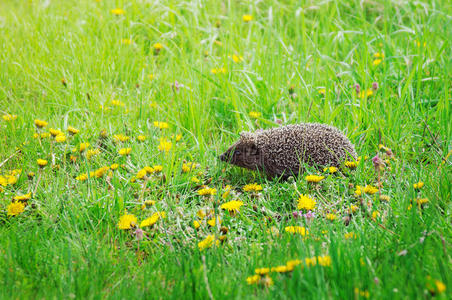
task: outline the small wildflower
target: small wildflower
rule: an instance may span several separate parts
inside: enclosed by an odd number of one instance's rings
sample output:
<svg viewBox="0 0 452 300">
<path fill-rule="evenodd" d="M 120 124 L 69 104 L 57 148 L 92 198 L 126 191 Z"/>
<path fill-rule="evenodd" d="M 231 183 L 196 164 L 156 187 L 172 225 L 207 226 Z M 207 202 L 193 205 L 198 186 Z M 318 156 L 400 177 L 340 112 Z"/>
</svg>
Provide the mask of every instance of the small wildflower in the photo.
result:
<svg viewBox="0 0 452 300">
<path fill-rule="evenodd" d="M 118 16 L 120 15 L 124 15 L 125 13 L 125 11 L 123 9 L 119 8 L 114 8 L 116 9 L 112 9 L 111 12 L 114 15 Z"/>
<path fill-rule="evenodd" d="M 198 189 L 198 194 L 202 196 L 204 196 L 215 195 L 217 191 L 215 188 L 212 188 L 206 187 L 204 188 L 203 188 L 199 190 Z"/>
<path fill-rule="evenodd" d="M 321 95 L 325 95 L 326 93 L 326 89 L 324 88 L 322 88 L 318 90 L 318 93 Z"/>
<path fill-rule="evenodd" d="M 332 221 L 336 220 L 337 218 L 337 216 L 335 214 L 329 213 L 326 215 L 326 219 Z"/>
<path fill-rule="evenodd" d="M 84 151 L 89 147 L 90 143 L 86 142 L 84 143 L 80 143 L 79 146 L 79 152 L 83 152 Z"/>
<path fill-rule="evenodd" d="M 126 45 L 130 45 L 132 44 L 132 40 L 130 39 L 121 39 L 120 43 Z"/>
<path fill-rule="evenodd" d="M 5 114 L 2 116 L 3 120 L 8 121 L 12 121 L 17 119 L 17 115 Z"/>
<path fill-rule="evenodd" d="M 233 57 L 232 58 L 235 63 L 239 63 L 243 61 L 243 57 L 241 56 L 239 56 L 235 54 L 231 56 Z"/>
<path fill-rule="evenodd" d="M 118 152 L 119 155 L 126 156 L 130 154 L 132 150 L 132 148 L 121 148 Z"/>
<path fill-rule="evenodd" d="M 144 142 L 146 140 L 146 136 L 144 135 L 139 135 L 138 137 L 137 135 L 137 140 L 141 142 Z"/>
<path fill-rule="evenodd" d="M 172 146 L 172 142 L 165 139 L 166 138 L 161 138 L 158 146 L 158 150 L 160 151 L 169 152 L 171 150 Z"/>
<path fill-rule="evenodd" d="M 373 195 L 374 194 L 378 192 L 379 190 L 379 189 L 370 185 L 366 185 L 363 189 L 363 191 L 367 194 Z"/>
<path fill-rule="evenodd" d="M 286 265 L 288 269 L 288 270 L 292 271 L 294 268 L 295 267 L 302 264 L 302 260 L 296 259 L 292 260 L 287 261 Z"/>
<path fill-rule="evenodd" d="M 364 90 L 360 92 L 358 96 L 362 99 L 370 97 L 374 94 L 373 93 L 372 89 L 366 89 L 368 90 Z"/>
<path fill-rule="evenodd" d="M 317 183 L 324 179 L 326 177 L 324 176 L 313 175 L 309 175 L 305 177 L 305 180 L 308 182 L 313 183 Z"/>
<path fill-rule="evenodd" d="M 42 168 L 45 167 L 48 163 L 48 161 L 43 159 L 37 159 L 37 164 L 40 165 L 38 166 Z"/>
<path fill-rule="evenodd" d="M 15 201 L 15 202 L 10 203 L 7 208 L 7 215 L 10 216 L 15 216 L 21 214 L 25 209 L 25 204 L 19 201 Z"/>
<path fill-rule="evenodd" d="M 298 200 L 297 210 L 298 209 L 312 210 L 314 209 L 316 205 L 316 201 L 308 196 L 302 194 Z"/>
<path fill-rule="evenodd" d="M 153 125 L 156 127 L 160 129 L 165 129 L 169 128 L 169 124 L 166 122 L 155 121 L 154 120 Z"/>
<path fill-rule="evenodd" d="M 65 142 L 67 139 L 65 135 L 64 134 L 60 134 L 56 136 L 55 139 L 56 142 L 61 143 Z"/>
<path fill-rule="evenodd" d="M 249 22 L 253 20 L 253 16 L 251 15 L 243 15 L 242 19 L 243 19 L 244 22 Z"/>
<path fill-rule="evenodd" d="M 224 67 L 220 68 L 215 68 L 211 69 L 211 73 L 215 75 L 220 74 L 226 74 L 227 72 L 226 68 Z"/>
<path fill-rule="evenodd" d="M 193 220 L 193 227 L 196 229 L 198 229 L 201 225 L 199 221 L 195 220 L 194 222 Z"/>
<path fill-rule="evenodd" d="M 215 217 L 207 221 L 207 224 L 212 227 L 215 227 L 217 222 L 217 219 L 218 221 L 218 224 L 221 224 L 222 220 L 218 217 L 218 219 L 217 218 L 215 218 Z"/>
<path fill-rule="evenodd" d="M 379 200 L 380 198 L 380 202 L 381 201 L 389 202 L 390 200 L 390 196 L 386 195 L 380 195 Z"/>
<path fill-rule="evenodd" d="M 140 223 L 140 227 L 148 227 L 153 225 L 161 218 L 165 218 L 166 216 L 165 212 L 156 212 L 150 217 L 144 220 Z"/>
<path fill-rule="evenodd" d="M 263 189 L 261 185 L 254 183 L 250 184 L 248 184 L 243 187 L 243 191 L 248 192 L 258 192 L 263 190 L 261 189 Z"/>
<path fill-rule="evenodd" d="M 129 229 L 135 226 L 137 222 L 137 218 L 132 214 L 128 214 L 126 213 L 125 215 L 121 216 L 118 224 L 117 225 L 119 229 Z"/>
<path fill-rule="evenodd" d="M 81 174 L 75 178 L 76 180 L 81 181 L 86 181 L 88 178 L 88 174 L 84 173 L 85 174 Z"/>
<path fill-rule="evenodd" d="M 258 284 L 261 278 L 259 275 L 252 275 L 254 276 L 247 277 L 246 282 L 247 280 L 248 285 L 257 284 Z"/>
<path fill-rule="evenodd" d="M 232 200 L 234 201 L 230 201 L 221 205 L 221 208 L 229 211 L 230 212 L 238 212 L 240 211 L 240 207 L 244 204 L 243 203 L 242 201 Z"/>
<path fill-rule="evenodd" d="M 89 160 L 93 157 L 101 153 L 100 149 L 96 148 L 97 149 L 89 149 L 86 153 L 86 155 L 85 153 L 87 159 Z"/>
<path fill-rule="evenodd" d="M 383 59 L 374 59 L 372 64 L 375 66 L 377 66 L 381 64 L 382 60 Z"/>
<path fill-rule="evenodd" d="M 106 174 L 109 169 L 109 167 L 107 166 L 103 166 L 105 167 L 102 167 L 94 171 L 93 176 L 98 177 L 96 178 L 100 178 L 102 177 Z"/>
<path fill-rule="evenodd" d="M 317 259 L 319 265 L 322 266 L 327 267 L 331 266 L 331 257 L 329 256 L 318 256 Z"/>
<path fill-rule="evenodd" d="M 215 236 L 213 235 L 208 235 L 204 240 L 198 243 L 198 247 L 200 251 L 202 251 L 213 246 L 215 242 Z"/>
<path fill-rule="evenodd" d="M 49 128 L 49 131 L 52 136 L 55 137 L 59 135 L 64 134 L 61 130 L 57 129 Z"/>
<path fill-rule="evenodd" d="M 286 228 L 285 226 L 285 231 L 289 233 L 295 233 L 299 234 L 303 236 L 307 235 L 309 233 L 306 229 L 305 227 L 297 226 L 287 226 Z"/>
<path fill-rule="evenodd" d="M 115 142 L 125 142 L 129 140 L 130 138 L 131 137 L 121 134 L 116 134 L 118 135 L 113 135 L 113 140 L 114 138 Z"/>
<path fill-rule="evenodd" d="M 355 169 L 357 166 L 357 162 L 355 161 L 346 161 L 345 164 L 346 167 L 351 169 Z"/>
<path fill-rule="evenodd" d="M 31 192 L 23 195 L 17 195 L 13 197 L 15 198 L 12 198 L 16 201 L 26 201 L 31 199 L 32 192 L 31 194 Z"/>
<path fill-rule="evenodd" d="M 336 173 L 338 170 L 338 168 L 333 166 L 329 166 L 331 167 L 326 167 L 322 170 L 325 172 L 327 172 L 331 174 Z"/>
<path fill-rule="evenodd" d="M 36 119 L 35 121 L 34 119 L 34 123 L 38 128 L 42 128 L 47 126 L 49 124 L 45 121 Z"/>
<path fill-rule="evenodd" d="M 424 185 L 424 183 L 420 181 L 420 182 L 413 184 L 414 189 L 421 189 Z"/>
<path fill-rule="evenodd" d="M 376 211 L 373 211 L 372 214 L 372 219 L 375 220 L 380 216 L 380 212 Z"/>
<path fill-rule="evenodd" d="M 261 117 L 262 114 L 259 112 L 252 111 L 250 112 L 249 113 L 250 118 L 257 119 L 260 117 Z"/>
<path fill-rule="evenodd" d="M 262 275 L 266 275 L 270 272 L 270 268 L 256 268 L 255 270 L 255 274 Z"/>
<path fill-rule="evenodd" d="M 121 107 L 125 107 L 125 105 L 122 101 L 113 99 L 112 101 L 111 99 L 111 104 L 112 106 Z"/>
<path fill-rule="evenodd" d="M 79 133 L 79 129 L 77 129 L 71 126 L 70 125 L 67 129 L 67 130 L 71 135 L 75 135 Z"/>
<path fill-rule="evenodd" d="M 355 233 L 353 232 L 348 232 L 350 233 L 345 233 L 344 236 L 345 239 L 356 239 L 357 237 Z"/>
<path fill-rule="evenodd" d="M 111 165 L 110 168 L 111 170 L 115 170 L 119 168 L 119 164 L 115 163 Z"/>
</svg>

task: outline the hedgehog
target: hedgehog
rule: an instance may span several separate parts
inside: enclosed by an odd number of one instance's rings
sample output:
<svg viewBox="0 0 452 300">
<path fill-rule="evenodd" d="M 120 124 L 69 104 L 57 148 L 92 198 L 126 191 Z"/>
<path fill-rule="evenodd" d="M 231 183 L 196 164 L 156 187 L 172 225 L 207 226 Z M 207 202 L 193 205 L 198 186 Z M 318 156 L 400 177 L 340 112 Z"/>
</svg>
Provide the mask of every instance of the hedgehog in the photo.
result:
<svg viewBox="0 0 452 300">
<path fill-rule="evenodd" d="M 259 130 L 255 132 L 242 132 L 238 141 L 219 157 L 221 160 L 243 168 L 254 170 L 262 171 L 270 177 L 279 177 L 287 179 L 290 175 L 297 175 L 303 173 L 305 164 L 312 166 L 331 166 L 340 167 L 344 161 L 356 159 L 357 155 L 354 146 L 344 134 L 338 129 L 328 125 L 316 123 L 304 123 L 284 126 L 266 130 Z"/>
</svg>

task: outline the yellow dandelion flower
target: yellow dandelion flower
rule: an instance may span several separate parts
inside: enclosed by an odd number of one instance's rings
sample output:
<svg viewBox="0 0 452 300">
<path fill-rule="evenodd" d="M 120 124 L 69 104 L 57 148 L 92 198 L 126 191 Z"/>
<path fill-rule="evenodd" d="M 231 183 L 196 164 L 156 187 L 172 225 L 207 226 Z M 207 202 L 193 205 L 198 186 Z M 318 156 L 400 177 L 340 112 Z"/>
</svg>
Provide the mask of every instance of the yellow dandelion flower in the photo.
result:
<svg viewBox="0 0 452 300">
<path fill-rule="evenodd" d="M 254 183 L 250 184 L 248 184 L 243 187 L 243 191 L 248 192 L 258 192 L 263 190 L 262 186 L 258 184 Z"/>
<path fill-rule="evenodd" d="M 380 202 L 381 201 L 389 202 L 390 200 L 390 196 L 386 195 L 380 195 L 379 200 L 380 198 Z"/>
<path fill-rule="evenodd" d="M 225 74 L 227 71 L 225 67 L 221 67 L 223 68 L 215 68 L 211 69 L 211 73 L 216 75 L 217 74 Z"/>
<path fill-rule="evenodd" d="M 5 114 L 1 117 L 6 121 L 12 121 L 17 119 L 17 115 Z"/>
<path fill-rule="evenodd" d="M 17 195 L 13 197 L 15 198 L 12 198 L 16 201 L 26 201 L 31 199 L 32 194 L 31 192 L 23 195 Z"/>
<path fill-rule="evenodd" d="M 239 63 L 243 61 L 243 57 L 235 54 L 231 56 L 233 57 L 232 58 L 235 63 Z"/>
<path fill-rule="evenodd" d="M 297 210 L 298 209 L 312 210 L 314 209 L 316 205 L 316 201 L 308 196 L 302 194 L 298 200 Z"/>
<path fill-rule="evenodd" d="M 439 294 L 443 293 L 446 289 L 446 285 L 442 282 L 439 280 L 435 280 L 435 283 L 436 289 Z"/>
<path fill-rule="evenodd" d="M 115 134 L 117 135 L 113 135 L 113 138 L 115 142 L 125 142 L 129 140 L 130 138 L 131 137 L 121 134 Z"/>
<path fill-rule="evenodd" d="M 37 164 L 40 165 L 38 166 L 42 168 L 45 167 L 48 163 L 48 161 L 44 159 L 37 159 Z"/>
<path fill-rule="evenodd" d="M 199 190 L 198 189 L 198 194 L 202 196 L 206 196 L 215 195 L 217 192 L 218 191 L 214 188 L 205 187 L 203 188 Z"/>
<path fill-rule="evenodd" d="M 355 161 L 346 161 L 345 164 L 346 167 L 351 169 L 355 169 L 357 166 L 357 162 Z"/>
<path fill-rule="evenodd" d="M 20 214 L 25 211 L 25 206 L 22 202 L 18 201 L 16 201 L 11 203 L 10 203 L 7 208 L 7 215 L 10 216 L 15 216 Z"/>
<path fill-rule="evenodd" d="M 112 101 L 111 99 L 111 105 L 113 106 L 120 107 L 124 107 L 125 105 L 122 101 L 113 99 Z"/>
<path fill-rule="evenodd" d="M 421 199 L 417 199 L 417 204 L 419 205 L 423 205 L 429 202 L 430 201 L 426 198 L 419 198 Z"/>
<path fill-rule="evenodd" d="M 76 180 L 81 181 L 86 181 L 88 178 L 88 174 L 86 173 L 82 174 L 81 174 L 75 178 Z"/>
<path fill-rule="evenodd" d="M 213 235 L 208 235 L 204 240 L 198 243 L 198 247 L 200 251 L 202 251 L 213 246 L 215 242 L 215 236 Z"/>
<path fill-rule="evenodd" d="M 266 275 L 270 272 L 270 268 L 256 268 L 255 271 L 256 274 L 261 275 Z"/>
<path fill-rule="evenodd" d="M 374 219 L 374 220 L 380 216 L 380 212 L 376 211 L 373 211 L 372 214 L 372 219 Z"/>
<path fill-rule="evenodd" d="M 198 177 L 193 176 L 190 180 L 191 182 L 196 184 L 200 183 L 200 179 L 196 178 Z"/>
<path fill-rule="evenodd" d="M 220 225 L 222 221 L 219 217 L 217 218 L 216 219 L 215 217 L 207 221 L 207 224 L 212 227 L 215 227 L 218 219 L 218 224 Z"/>
<path fill-rule="evenodd" d="M 195 220 L 194 222 L 193 220 L 193 227 L 196 229 L 198 229 L 201 225 L 199 221 Z"/>
<path fill-rule="evenodd" d="M 249 22 L 253 20 L 253 16 L 251 15 L 243 15 L 242 19 L 243 19 L 244 22 Z"/>
<path fill-rule="evenodd" d="M 79 152 L 82 152 L 86 150 L 90 145 L 90 143 L 86 142 L 84 143 L 80 143 L 79 146 Z"/>
<path fill-rule="evenodd" d="M 156 127 L 160 129 L 165 129 L 169 128 L 169 124 L 166 122 L 155 121 L 154 120 L 153 125 Z"/>
<path fill-rule="evenodd" d="M 137 138 L 138 141 L 143 142 L 146 140 L 146 136 L 144 135 L 139 135 Z"/>
<path fill-rule="evenodd" d="M 292 260 L 289 260 L 286 264 L 286 265 L 288 269 L 288 270 L 292 271 L 295 267 L 302 264 L 302 260 L 296 259 Z"/>
<path fill-rule="evenodd" d="M 366 185 L 363 190 L 366 194 L 368 194 L 372 195 L 378 192 L 379 190 L 379 189 L 370 185 Z"/>
<path fill-rule="evenodd" d="M 326 93 L 326 89 L 324 88 L 322 88 L 318 90 L 318 93 L 321 95 L 325 95 Z"/>
<path fill-rule="evenodd" d="M 372 64 L 375 66 L 377 66 L 381 64 L 382 60 L 383 59 L 377 59 L 373 60 Z"/>
<path fill-rule="evenodd" d="M 145 176 L 147 175 L 147 173 L 146 169 L 142 168 L 144 169 L 139 170 L 136 175 L 137 180 L 138 179 L 142 179 L 146 177 Z"/>
<path fill-rule="evenodd" d="M 152 168 L 154 173 L 158 173 L 162 172 L 163 168 L 163 166 L 159 165 L 154 165 Z"/>
<path fill-rule="evenodd" d="M 42 120 L 36 119 L 35 118 L 34 123 L 37 126 L 35 127 L 41 128 L 45 127 L 49 124 L 47 122 Z"/>
<path fill-rule="evenodd" d="M 172 146 L 172 142 L 165 139 L 166 138 L 161 138 L 158 146 L 158 150 L 160 151 L 169 152 L 171 150 Z"/>
<path fill-rule="evenodd" d="M 350 233 L 345 233 L 344 236 L 345 239 L 356 239 L 357 237 L 357 235 L 353 232 L 348 232 Z"/>
<path fill-rule="evenodd" d="M 56 142 L 61 143 L 65 142 L 67 139 L 65 135 L 64 134 L 60 134 L 56 136 L 55 139 Z"/>
<path fill-rule="evenodd" d="M 313 183 L 317 183 L 324 179 L 326 177 L 324 176 L 313 175 L 309 175 L 305 177 L 305 180 L 308 182 Z"/>
<path fill-rule="evenodd" d="M 130 45 L 132 44 L 132 40 L 130 39 L 122 39 L 121 38 L 120 43 L 126 45 Z"/>
<path fill-rule="evenodd" d="M 124 10 L 120 8 L 114 8 L 116 9 L 112 9 L 110 12 L 114 15 L 119 16 L 119 15 L 123 15 L 125 14 L 125 10 Z"/>
<path fill-rule="evenodd" d="M 260 112 L 253 111 L 249 112 L 249 114 L 250 118 L 257 119 L 257 118 L 261 117 L 262 114 Z"/>
<path fill-rule="evenodd" d="M 260 282 L 261 276 L 259 275 L 252 275 L 254 276 L 247 277 L 247 279 L 246 280 L 248 285 L 257 284 Z"/>
<path fill-rule="evenodd" d="M 183 163 L 182 167 L 182 171 L 183 173 L 187 173 L 196 168 L 196 164 L 192 162 L 186 162 L 188 163 Z"/>
<path fill-rule="evenodd" d="M 222 204 L 221 207 L 222 209 L 227 210 L 230 212 L 238 212 L 240 211 L 240 207 L 244 204 L 242 201 L 235 200 Z"/>
<path fill-rule="evenodd" d="M 327 172 L 331 174 L 336 173 L 338 170 L 338 168 L 333 166 L 329 166 L 331 167 L 326 167 L 322 170 L 325 172 Z"/>
<path fill-rule="evenodd" d="M 119 155 L 126 156 L 130 154 L 132 150 L 132 148 L 121 148 L 118 152 Z"/>
<path fill-rule="evenodd" d="M 232 188 L 230 185 L 226 185 L 224 189 L 225 190 L 223 194 L 222 193 L 222 198 L 224 199 L 228 199 L 227 198 L 231 192 Z"/>
<path fill-rule="evenodd" d="M 137 217 L 132 214 L 128 214 L 126 213 L 125 215 L 121 216 L 119 221 L 117 225 L 119 229 L 129 229 L 136 225 L 137 223 Z"/>
<path fill-rule="evenodd" d="M 140 223 L 140 227 L 148 227 L 153 225 L 161 218 L 165 218 L 166 215 L 165 212 L 156 212 L 150 217 L 144 220 Z"/>
<path fill-rule="evenodd" d="M 326 215 L 326 219 L 332 221 L 336 220 L 337 218 L 338 217 L 334 214 L 329 213 Z"/>
<path fill-rule="evenodd" d="M 41 140 L 42 139 L 49 138 L 50 137 L 50 133 L 46 132 L 42 133 L 40 135 Z"/>
<path fill-rule="evenodd" d="M 87 159 L 89 160 L 93 157 L 101 153 L 100 149 L 96 148 L 97 149 L 89 149 L 86 153 L 86 155 L 85 153 Z"/>
<path fill-rule="evenodd" d="M 110 168 L 111 170 L 115 170 L 119 168 L 119 164 L 115 163 L 111 165 Z"/>
<path fill-rule="evenodd" d="M 49 133 L 54 137 L 58 136 L 59 135 L 64 134 L 61 130 L 57 129 L 49 128 Z"/>
<path fill-rule="evenodd" d="M 285 273 L 291 271 L 289 267 L 286 265 L 280 265 L 282 266 L 272 267 L 271 270 L 272 272 L 283 273 Z"/>
<path fill-rule="evenodd" d="M 351 205 L 349 209 L 350 214 L 351 213 L 355 213 L 358 209 L 358 206 L 354 205 Z"/>
<path fill-rule="evenodd" d="M 67 130 L 71 135 L 75 135 L 79 133 L 79 129 L 77 129 L 71 126 L 70 125 L 67 129 Z"/>
<path fill-rule="evenodd" d="M 371 97 L 373 94 L 373 93 L 372 89 L 366 89 L 368 90 L 364 90 L 360 92 L 359 97 L 359 98 L 363 99 L 367 97 Z"/>
<path fill-rule="evenodd" d="M 289 233 L 296 233 L 301 235 L 304 236 L 309 234 L 308 229 L 307 231 L 305 227 L 297 226 L 287 226 L 286 228 L 285 226 L 285 231 Z"/>
<path fill-rule="evenodd" d="M 163 45 L 160 43 L 155 43 L 153 46 L 154 49 L 159 50 L 163 49 Z"/>
<path fill-rule="evenodd" d="M 424 185 L 424 183 L 420 181 L 420 182 L 413 184 L 414 189 L 421 189 Z"/>
<path fill-rule="evenodd" d="M 96 170 L 95 170 L 93 175 L 98 178 L 100 178 L 104 176 L 107 172 L 109 169 L 109 167 L 107 166 L 105 166 L 100 168 Z M 91 177 L 93 177 L 92 175 Z"/>
<path fill-rule="evenodd" d="M 331 257 L 329 256 L 318 256 L 317 259 L 317 261 L 320 266 L 325 266 L 323 267 L 329 266 L 327 267 L 331 266 Z"/>
<path fill-rule="evenodd" d="M 305 258 L 305 263 L 307 267 L 315 266 L 317 263 L 317 258 L 315 257 L 311 257 L 313 258 Z"/>
</svg>

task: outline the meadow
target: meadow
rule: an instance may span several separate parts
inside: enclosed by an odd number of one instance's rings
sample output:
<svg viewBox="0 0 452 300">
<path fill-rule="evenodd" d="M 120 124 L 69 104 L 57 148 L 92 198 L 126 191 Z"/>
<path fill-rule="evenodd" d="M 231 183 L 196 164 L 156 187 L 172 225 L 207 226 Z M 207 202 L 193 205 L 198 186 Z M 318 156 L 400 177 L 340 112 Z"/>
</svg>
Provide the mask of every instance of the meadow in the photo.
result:
<svg viewBox="0 0 452 300">
<path fill-rule="evenodd" d="M 0 268 L 0 299 L 176 299 L 290 299 L 448 299 L 452 298 L 451 193 L 452 171 L 451 114 L 452 70 L 452 3 L 446 0 L 420 1 L 329 0 L 325 1 L 270 0 L 266 1 L 74 0 L 0 0 Z M 326 123 L 340 128 L 356 147 L 359 158 L 338 168 L 307 168 L 305 173 L 287 180 L 274 179 L 221 162 L 217 157 L 238 139 L 239 133 L 304 122 Z"/>
</svg>

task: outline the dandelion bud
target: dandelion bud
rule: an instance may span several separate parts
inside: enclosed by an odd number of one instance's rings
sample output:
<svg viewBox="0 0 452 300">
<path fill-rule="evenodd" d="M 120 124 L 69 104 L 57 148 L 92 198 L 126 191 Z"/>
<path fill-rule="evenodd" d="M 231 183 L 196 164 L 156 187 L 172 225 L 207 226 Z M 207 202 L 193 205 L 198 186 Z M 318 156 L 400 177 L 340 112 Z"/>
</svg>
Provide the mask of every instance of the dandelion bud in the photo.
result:
<svg viewBox="0 0 452 300">
<path fill-rule="evenodd" d="M 355 84 L 355 87 L 354 85 L 356 92 L 356 94 L 359 95 L 360 93 L 360 86 L 357 82 L 357 84 Z"/>
</svg>

